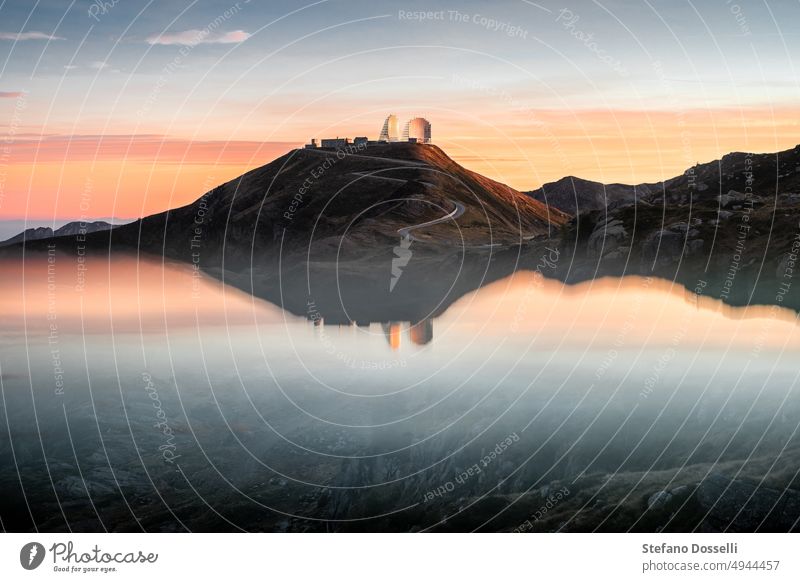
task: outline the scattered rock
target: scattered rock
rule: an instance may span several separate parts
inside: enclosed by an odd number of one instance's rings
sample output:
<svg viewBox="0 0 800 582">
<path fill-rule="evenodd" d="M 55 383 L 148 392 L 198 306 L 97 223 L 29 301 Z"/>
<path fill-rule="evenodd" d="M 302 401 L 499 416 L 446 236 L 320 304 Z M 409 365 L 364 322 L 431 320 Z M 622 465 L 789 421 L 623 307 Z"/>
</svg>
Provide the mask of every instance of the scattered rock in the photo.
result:
<svg viewBox="0 0 800 582">
<path fill-rule="evenodd" d="M 704 246 L 704 242 L 701 238 L 687 241 L 685 251 L 685 256 L 689 257 L 698 255 L 702 253 Z"/>
<path fill-rule="evenodd" d="M 689 225 L 685 222 L 679 222 L 671 224 L 667 227 L 669 230 L 686 234 L 689 229 Z"/>
<path fill-rule="evenodd" d="M 618 246 L 617 249 L 605 254 L 603 257 L 604 260 L 618 260 L 625 259 L 629 255 L 630 251 L 630 246 Z"/>
<path fill-rule="evenodd" d="M 654 494 L 648 498 L 647 505 L 649 510 L 655 510 L 659 509 L 663 507 L 672 499 L 673 495 L 669 492 L 663 490 Z"/>
<path fill-rule="evenodd" d="M 628 235 L 622 222 L 618 219 L 609 217 L 606 221 L 601 221 L 596 225 L 589 238 L 587 244 L 587 255 L 592 258 L 600 256 L 601 251 L 605 255 L 616 250 L 628 240 Z"/>
<path fill-rule="evenodd" d="M 666 265 L 677 262 L 684 255 L 688 257 L 702 253 L 704 246 L 704 240 L 695 237 L 699 236 L 700 232 L 685 222 L 679 222 L 670 225 L 663 229 L 652 232 L 644 241 L 642 250 L 644 259 L 649 262 L 657 259 L 659 264 Z"/>
<path fill-rule="evenodd" d="M 651 233 L 645 240 L 643 244 L 643 256 L 648 262 L 657 259 L 660 264 L 667 264 L 678 261 L 682 254 L 685 235 L 668 229 L 663 229 Z"/>
<path fill-rule="evenodd" d="M 739 192 L 733 190 L 729 190 L 728 194 L 722 194 L 718 196 L 720 204 L 723 208 L 741 206 L 748 198 L 747 194 Z"/>
</svg>

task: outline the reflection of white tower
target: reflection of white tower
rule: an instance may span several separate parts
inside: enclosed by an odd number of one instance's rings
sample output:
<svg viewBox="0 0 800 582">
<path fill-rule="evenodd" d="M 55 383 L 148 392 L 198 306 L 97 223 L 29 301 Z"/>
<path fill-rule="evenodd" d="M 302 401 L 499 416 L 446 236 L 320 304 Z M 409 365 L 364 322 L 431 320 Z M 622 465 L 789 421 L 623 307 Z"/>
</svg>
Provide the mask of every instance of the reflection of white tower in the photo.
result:
<svg viewBox="0 0 800 582">
<path fill-rule="evenodd" d="M 431 124 L 424 118 L 416 117 L 405 124 L 403 132 L 403 141 L 407 141 L 410 139 L 415 139 L 417 143 L 431 143 Z"/>
<path fill-rule="evenodd" d="M 379 141 L 386 142 L 397 142 L 399 138 L 399 123 L 396 116 L 394 114 L 390 114 L 386 119 L 380 134 Z"/>
</svg>

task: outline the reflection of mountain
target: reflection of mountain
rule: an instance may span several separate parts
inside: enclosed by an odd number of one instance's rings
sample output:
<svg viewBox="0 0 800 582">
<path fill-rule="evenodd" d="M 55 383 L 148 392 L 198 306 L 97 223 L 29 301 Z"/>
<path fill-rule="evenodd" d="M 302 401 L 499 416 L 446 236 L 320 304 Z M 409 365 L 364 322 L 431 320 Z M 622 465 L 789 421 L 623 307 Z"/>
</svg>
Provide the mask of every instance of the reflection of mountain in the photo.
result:
<svg viewBox="0 0 800 582">
<path fill-rule="evenodd" d="M 339 325 L 404 322 L 410 324 L 409 340 L 419 344 L 427 343 L 432 335 L 430 319 L 443 313 L 454 301 L 486 284 L 510 275 L 518 268 L 535 269 L 536 263 L 527 255 L 522 255 L 519 247 L 482 252 L 453 250 L 446 252 L 427 250 L 422 245 L 412 257 L 391 291 L 388 284 L 392 276 L 392 251 L 388 248 L 368 259 L 343 262 L 282 262 L 277 272 L 237 274 L 226 273 L 225 281 L 279 305 L 293 314 L 315 320 L 322 318 L 326 325 Z"/>
</svg>

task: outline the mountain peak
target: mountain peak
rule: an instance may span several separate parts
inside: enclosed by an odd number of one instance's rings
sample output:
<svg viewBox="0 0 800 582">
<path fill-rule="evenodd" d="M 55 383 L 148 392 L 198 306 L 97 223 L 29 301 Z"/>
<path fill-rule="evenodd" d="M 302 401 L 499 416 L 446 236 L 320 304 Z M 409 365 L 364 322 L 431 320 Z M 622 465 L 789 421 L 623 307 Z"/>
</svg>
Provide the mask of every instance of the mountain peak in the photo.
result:
<svg viewBox="0 0 800 582">
<path fill-rule="evenodd" d="M 462 167 L 436 145 L 407 143 L 372 143 L 340 149 L 295 149 L 272 161 L 210 191 L 191 204 L 115 229 L 113 239 L 132 245 L 146 246 L 185 259 L 192 251 L 190 241 L 202 246 L 202 261 L 220 262 L 224 251 L 226 265 L 251 261 L 253 256 L 314 250 L 328 256 L 350 249 L 370 249 L 395 245 L 405 229 L 413 228 L 417 242 L 449 248 L 484 248 L 500 244 L 517 244 L 530 237 L 546 235 L 567 221 L 569 217 L 505 185 Z"/>
</svg>

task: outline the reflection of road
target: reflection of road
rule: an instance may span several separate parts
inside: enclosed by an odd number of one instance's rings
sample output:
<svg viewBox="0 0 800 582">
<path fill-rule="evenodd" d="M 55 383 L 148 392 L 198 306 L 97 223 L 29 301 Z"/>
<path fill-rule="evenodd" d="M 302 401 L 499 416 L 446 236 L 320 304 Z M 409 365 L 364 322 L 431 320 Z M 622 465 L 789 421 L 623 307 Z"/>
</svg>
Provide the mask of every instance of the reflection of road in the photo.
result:
<svg viewBox="0 0 800 582">
<path fill-rule="evenodd" d="M 398 232 L 401 236 L 401 238 L 412 240 L 419 240 L 409 233 L 414 230 L 434 225 L 453 219 L 455 219 L 462 215 L 465 211 L 465 207 L 459 203 L 448 199 L 454 206 L 454 210 L 442 217 L 416 225 L 399 229 Z"/>
</svg>

